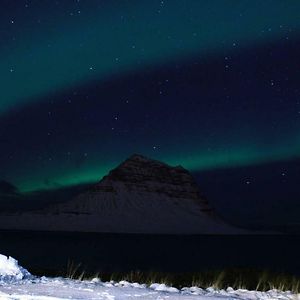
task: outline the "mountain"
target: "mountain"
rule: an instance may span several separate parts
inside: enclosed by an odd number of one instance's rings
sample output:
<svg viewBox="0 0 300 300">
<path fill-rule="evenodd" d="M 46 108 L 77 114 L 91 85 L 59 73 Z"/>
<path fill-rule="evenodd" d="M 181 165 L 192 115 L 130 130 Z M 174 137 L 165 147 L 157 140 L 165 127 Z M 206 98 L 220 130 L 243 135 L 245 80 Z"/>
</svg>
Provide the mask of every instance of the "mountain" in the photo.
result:
<svg viewBox="0 0 300 300">
<path fill-rule="evenodd" d="M 167 234 L 208 234 L 239 233 L 243 231 L 227 224 L 218 217 L 207 201 L 203 198 L 195 181 L 190 173 L 181 166 L 172 167 L 162 162 L 154 160 L 135 154 L 130 157 L 113 170 L 99 182 L 85 192 L 66 202 L 52 205 L 45 209 L 29 213 L 22 213 L 17 216 L 17 223 L 14 215 L 0 217 L 0 228 L 14 229 L 92 232 L 128 233 Z"/>
<path fill-rule="evenodd" d="M 3 195 L 16 195 L 18 192 L 17 188 L 14 185 L 9 182 L 4 180 L 0 180 L 0 196 Z"/>
</svg>

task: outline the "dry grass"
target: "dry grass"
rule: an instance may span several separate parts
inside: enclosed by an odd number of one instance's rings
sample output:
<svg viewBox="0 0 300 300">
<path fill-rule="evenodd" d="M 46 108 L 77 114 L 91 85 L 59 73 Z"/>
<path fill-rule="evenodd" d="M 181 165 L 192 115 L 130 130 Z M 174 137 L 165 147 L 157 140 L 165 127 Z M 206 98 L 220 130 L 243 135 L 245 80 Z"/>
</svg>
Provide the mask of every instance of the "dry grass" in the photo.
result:
<svg viewBox="0 0 300 300">
<path fill-rule="evenodd" d="M 300 293 L 300 278 L 288 274 L 254 270 L 248 269 L 231 269 L 219 271 L 213 271 L 177 273 L 151 272 L 134 271 L 125 273 L 126 272 L 102 273 L 91 273 L 85 272 L 82 266 L 73 262 L 68 262 L 67 267 L 60 275 L 71 279 L 82 280 L 89 280 L 93 278 L 98 278 L 102 281 L 113 281 L 117 282 L 123 280 L 134 282 L 143 283 L 149 285 L 153 283 L 164 283 L 167 285 L 179 288 L 190 286 L 195 286 L 203 288 L 212 287 L 219 289 L 226 289 L 227 287 L 231 287 L 235 289 L 244 289 L 262 291 L 266 291 L 271 289 L 275 289 L 283 291 L 291 291 L 295 293 Z"/>
</svg>

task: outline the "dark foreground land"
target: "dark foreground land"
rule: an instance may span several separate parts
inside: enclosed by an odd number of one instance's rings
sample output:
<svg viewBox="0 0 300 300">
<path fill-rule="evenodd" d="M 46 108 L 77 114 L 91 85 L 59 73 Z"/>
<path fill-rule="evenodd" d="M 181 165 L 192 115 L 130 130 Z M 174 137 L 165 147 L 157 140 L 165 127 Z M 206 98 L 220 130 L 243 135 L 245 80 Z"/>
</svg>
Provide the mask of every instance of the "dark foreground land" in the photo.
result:
<svg viewBox="0 0 300 300">
<path fill-rule="evenodd" d="M 178 285 L 189 285 L 194 284 L 204 276 L 207 285 L 217 281 L 230 281 L 226 284 L 242 286 L 245 279 L 254 289 L 263 276 L 266 282 L 273 280 L 291 282 L 293 276 L 300 278 L 300 262 L 298 258 L 300 251 L 300 236 L 294 235 L 224 236 L 213 236 L 131 235 L 80 233 L 29 232 L 15 231 L 0 231 L 0 253 L 12 256 L 19 260 L 20 264 L 28 269 L 34 274 L 43 275 L 80 277 L 83 271 L 86 275 L 100 274 L 101 278 L 105 280 L 113 279 L 118 280 L 125 278 L 132 281 L 169 281 Z"/>
</svg>

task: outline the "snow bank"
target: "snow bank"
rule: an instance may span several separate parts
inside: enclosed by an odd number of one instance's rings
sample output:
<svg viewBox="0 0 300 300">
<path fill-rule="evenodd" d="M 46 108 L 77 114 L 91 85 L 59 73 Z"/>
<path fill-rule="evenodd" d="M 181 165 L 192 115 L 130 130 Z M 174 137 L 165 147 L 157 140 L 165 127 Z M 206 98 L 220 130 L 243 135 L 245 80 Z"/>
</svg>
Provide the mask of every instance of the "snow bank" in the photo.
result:
<svg viewBox="0 0 300 300">
<path fill-rule="evenodd" d="M 12 257 L 8 257 L 4 255 L 0 254 L 0 281 L 7 281 L 20 280 L 31 277 L 31 275 L 27 270 L 22 267 L 18 265 L 18 261 Z"/>
<path fill-rule="evenodd" d="M 164 284 L 163 284 L 154 283 L 150 285 L 150 289 L 152 289 L 156 291 L 166 292 L 173 293 L 179 293 L 179 290 L 178 289 L 173 287 L 169 287 Z"/>
<path fill-rule="evenodd" d="M 202 289 L 198 287 L 187 287 L 180 289 L 173 287 L 166 286 L 165 284 L 154 283 L 149 286 L 145 284 L 133 283 L 124 280 L 119 282 L 110 281 L 106 283 L 97 278 L 87 281 L 73 280 L 59 277 L 55 278 L 41 277 L 32 276 L 27 270 L 18 265 L 18 261 L 11 257 L 7 257 L 0 254 L 0 300 L 64 300 L 68 299 L 87 300 L 97 299 L 108 300 L 132 300 L 137 299 L 150 300 L 157 299 L 180 300 L 192 300 L 196 299 L 205 300 L 273 300 L 277 299 L 284 300 L 300 300 L 300 295 L 294 294 L 290 291 L 286 291 L 272 290 L 264 292 L 256 291 L 250 291 L 242 289 L 235 290 L 229 287 L 225 290 L 219 290 L 211 287 L 206 289 Z"/>
</svg>

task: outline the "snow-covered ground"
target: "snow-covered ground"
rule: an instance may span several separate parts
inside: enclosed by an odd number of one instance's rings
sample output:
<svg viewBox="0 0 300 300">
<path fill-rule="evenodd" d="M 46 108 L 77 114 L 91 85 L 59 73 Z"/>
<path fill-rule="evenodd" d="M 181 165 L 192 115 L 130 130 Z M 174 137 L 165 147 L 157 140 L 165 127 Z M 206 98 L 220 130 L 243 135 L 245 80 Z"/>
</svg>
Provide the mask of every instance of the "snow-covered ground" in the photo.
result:
<svg viewBox="0 0 300 300">
<path fill-rule="evenodd" d="M 104 299 L 108 300 L 145 299 L 145 300 L 152 299 L 184 300 L 195 299 L 211 300 L 216 299 L 222 300 L 237 299 L 247 300 L 266 299 L 288 299 L 300 299 L 299 295 L 292 294 L 291 292 L 282 292 L 274 290 L 264 292 L 241 290 L 234 290 L 230 288 L 226 290 L 217 290 L 210 288 L 204 290 L 196 287 L 184 288 L 180 290 L 173 287 L 168 287 L 163 284 L 154 284 L 147 286 L 143 284 L 131 283 L 125 281 L 117 282 L 102 282 L 98 279 L 94 279 L 89 281 L 81 281 L 62 278 L 55 278 L 37 277 L 33 276 L 25 269 L 19 266 L 15 259 L 0 255 L 0 300 L 53 300 L 70 299 L 81 300 Z"/>
</svg>

